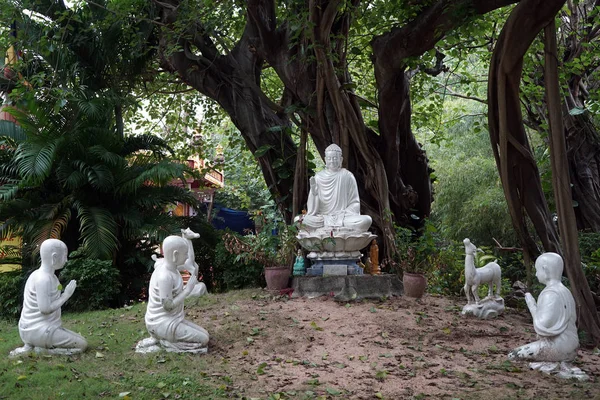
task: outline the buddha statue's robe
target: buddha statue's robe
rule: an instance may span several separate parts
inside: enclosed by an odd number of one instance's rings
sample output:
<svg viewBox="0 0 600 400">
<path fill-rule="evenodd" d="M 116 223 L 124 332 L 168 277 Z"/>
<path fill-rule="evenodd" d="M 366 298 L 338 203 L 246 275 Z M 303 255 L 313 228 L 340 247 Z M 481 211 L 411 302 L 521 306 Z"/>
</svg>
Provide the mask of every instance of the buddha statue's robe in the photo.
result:
<svg viewBox="0 0 600 400">
<path fill-rule="evenodd" d="M 325 228 L 346 227 L 361 232 L 366 231 L 370 226 L 372 222 L 371 217 L 367 215 L 360 215 L 360 203 L 357 185 L 355 178 L 352 173 L 343 168 L 337 171 L 323 170 L 316 174 L 315 178 L 317 189 L 317 193 L 310 192 L 308 200 L 308 209 L 302 220 L 303 227 L 308 230 L 313 230 L 325 227 Z"/>
</svg>

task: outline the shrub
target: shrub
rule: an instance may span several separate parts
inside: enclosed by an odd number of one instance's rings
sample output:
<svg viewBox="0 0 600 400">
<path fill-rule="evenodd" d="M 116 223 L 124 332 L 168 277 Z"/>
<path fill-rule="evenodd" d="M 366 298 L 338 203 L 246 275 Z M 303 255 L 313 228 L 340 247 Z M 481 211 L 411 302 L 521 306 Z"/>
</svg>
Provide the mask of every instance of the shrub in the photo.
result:
<svg viewBox="0 0 600 400">
<path fill-rule="evenodd" d="M 256 287 L 265 284 L 262 276 L 263 266 L 256 262 L 248 262 L 236 259 L 237 256 L 228 252 L 224 245 L 222 236 L 229 231 L 219 231 L 206 221 L 206 216 L 200 214 L 194 217 L 185 219 L 183 224 L 193 231 L 200 234 L 200 238 L 192 240 L 195 256 L 195 260 L 199 268 L 199 278 L 206 284 L 208 292 L 221 292 L 248 287 Z"/>
<path fill-rule="evenodd" d="M 60 274 L 60 282 L 65 286 L 71 280 L 76 280 L 77 284 L 77 288 L 71 298 L 63 305 L 64 310 L 80 311 L 104 309 L 109 307 L 118 305 L 118 297 L 121 287 L 119 270 L 109 261 L 102 260 L 84 257 L 80 252 L 76 251 L 70 254 L 70 259 Z"/>
<path fill-rule="evenodd" d="M 263 270 L 263 265 L 257 261 L 244 259 L 235 254 L 230 253 L 227 249 L 224 242 L 220 241 L 216 247 L 215 252 L 215 270 L 219 271 L 220 281 L 220 287 L 221 291 L 240 289 L 247 287 L 258 287 L 264 285 Z M 236 233 L 227 232 L 232 235 Z"/>
<path fill-rule="evenodd" d="M 464 285 L 464 247 L 456 241 L 439 249 L 435 258 L 435 264 L 431 272 L 428 277 L 428 292 L 450 295 L 460 295 Z"/>
<path fill-rule="evenodd" d="M 0 273 L 0 318 L 8 320 L 16 320 L 19 316 L 22 307 L 23 291 L 25 281 L 21 270 L 16 271 L 12 271 Z"/>
</svg>

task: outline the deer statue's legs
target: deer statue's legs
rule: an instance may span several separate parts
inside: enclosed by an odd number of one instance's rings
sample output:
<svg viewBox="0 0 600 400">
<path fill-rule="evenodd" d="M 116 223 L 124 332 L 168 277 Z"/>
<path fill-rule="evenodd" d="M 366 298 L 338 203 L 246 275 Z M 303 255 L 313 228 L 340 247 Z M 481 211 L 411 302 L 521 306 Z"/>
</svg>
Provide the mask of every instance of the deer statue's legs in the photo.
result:
<svg viewBox="0 0 600 400">
<path fill-rule="evenodd" d="M 473 296 L 476 304 L 479 304 L 480 300 L 478 293 L 478 286 L 480 285 L 472 285 L 471 289 L 472 289 Z"/>
<path fill-rule="evenodd" d="M 470 286 L 467 284 L 465 284 L 464 289 L 468 302 L 468 304 L 471 304 L 472 302 L 470 290 Z"/>
</svg>

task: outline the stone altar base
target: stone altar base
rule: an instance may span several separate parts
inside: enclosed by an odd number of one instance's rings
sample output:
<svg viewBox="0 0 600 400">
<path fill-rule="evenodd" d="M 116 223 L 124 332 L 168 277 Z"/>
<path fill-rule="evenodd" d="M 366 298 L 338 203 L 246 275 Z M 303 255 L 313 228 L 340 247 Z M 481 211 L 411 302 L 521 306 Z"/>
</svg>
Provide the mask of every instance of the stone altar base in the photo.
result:
<svg viewBox="0 0 600 400">
<path fill-rule="evenodd" d="M 313 265 L 306 270 L 306 276 L 331 276 L 354 275 L 363 275 L 363 269 L 357 265 L 357 259 L 321 259 L 313 261 Z"/>
<path fill-rule="evenodd" d="M 502 313 L 504 309 L 504 301 L 502 297 L 494 298 L 486 297 L 479 302 L 479 304 L 474 303 L 465 305 L 462 310 L 462 315 L 473 315 L 478 318 L 483 319 L 491 319 L 496 317 Z"/>
<path fill-rule="evenodd" d="M 385 297 L 400 296 L 403 294 L 403 286 L 401 281 L 397 275 L 393 274 L 387 274 L 385 275 L 357 275 L 335 276 L 314 276 L 294 277 L 292 284 L 293 293 L 292 298 L 304 297 L 313 298 L 325 295 L 329 296 L 333 294 L 334 300 L 339 301 L 345 301 L 365 299 L 380 299 Z"/>
</svg>

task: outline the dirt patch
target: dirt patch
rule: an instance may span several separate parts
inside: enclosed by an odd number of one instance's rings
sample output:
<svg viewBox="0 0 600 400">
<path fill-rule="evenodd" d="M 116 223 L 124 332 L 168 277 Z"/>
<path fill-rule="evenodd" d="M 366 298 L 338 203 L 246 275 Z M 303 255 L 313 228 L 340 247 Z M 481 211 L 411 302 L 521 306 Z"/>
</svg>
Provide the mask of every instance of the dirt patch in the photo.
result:
<svg viewBox="0 0 600 400">
<path fill-rule="evenodd" d="M 221 367 L 222 375 L 214 378 L 224 382 L 233 396 L 257 397 L 304 398 L 400 399 L 411 398 L 471 399 L 536 398 L 600 398 L 600 388 L 596 381 L 600 375 L 600 355 L 592 350 L 580 349 L 576 364 L 590 376 L 590 382 L 566 381 L 529 370 L 526 364 L 509 362 L 506 355 L 511 349 L 536 339 L 528 312 L 509 309 L 495 320 L 486 321 L 460 315 L 460 309 L 466 300 L 428 295 L 419 301 L 401 297 L 379 302 L 365 301 L 357 303 L 340 304 L 326 298 L 289 300 L 283 297 L 273 297 L 264 292 L 246 291 L 237 300 L 227 301 L 224 295 L 211 296 L 188 308 L 189 316 L 211 333 L 208 357 Z"/>
</svg>

